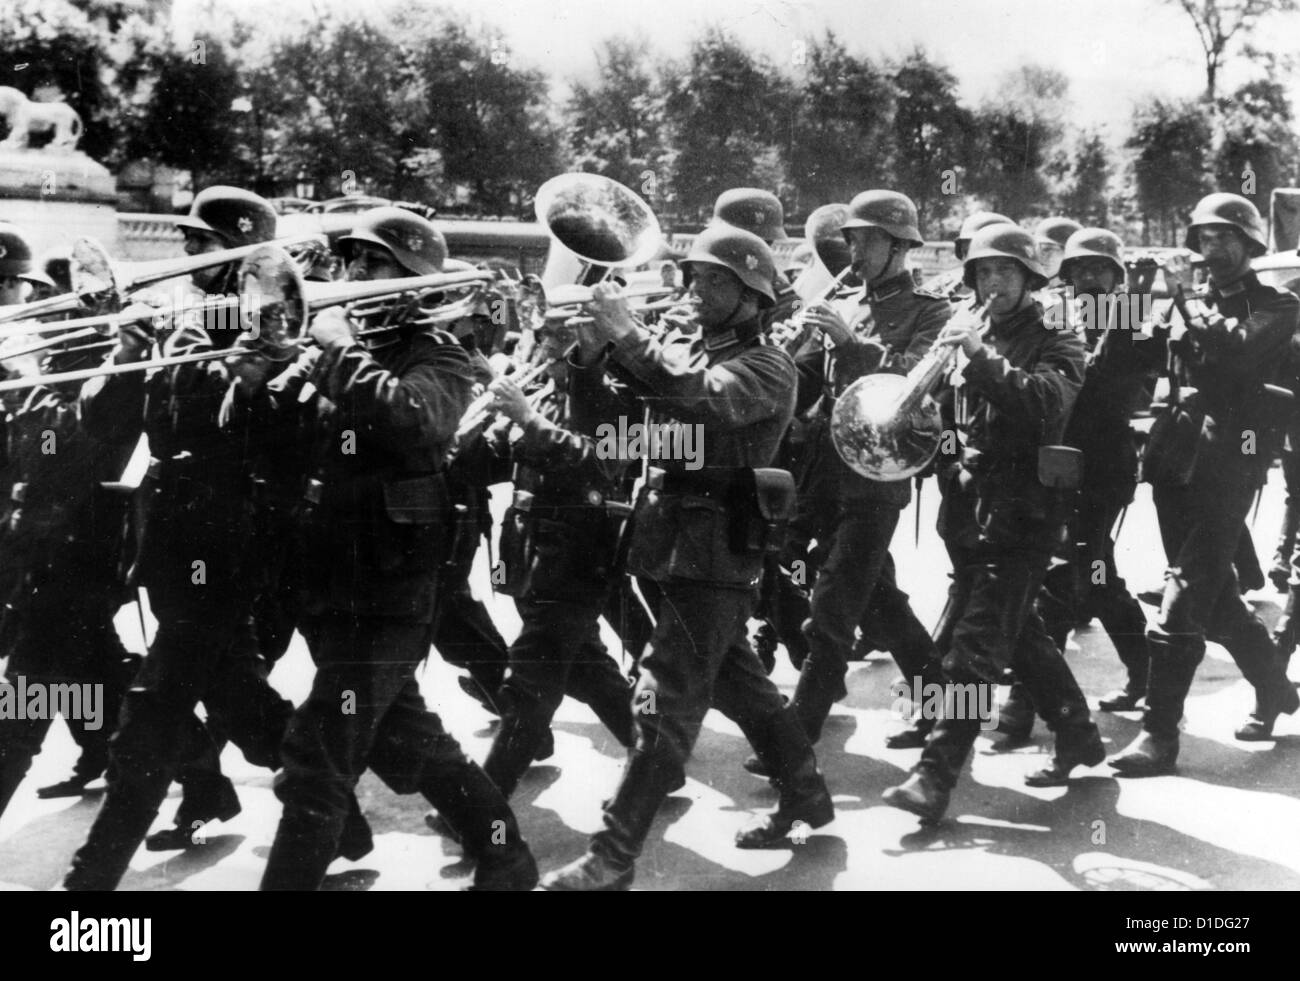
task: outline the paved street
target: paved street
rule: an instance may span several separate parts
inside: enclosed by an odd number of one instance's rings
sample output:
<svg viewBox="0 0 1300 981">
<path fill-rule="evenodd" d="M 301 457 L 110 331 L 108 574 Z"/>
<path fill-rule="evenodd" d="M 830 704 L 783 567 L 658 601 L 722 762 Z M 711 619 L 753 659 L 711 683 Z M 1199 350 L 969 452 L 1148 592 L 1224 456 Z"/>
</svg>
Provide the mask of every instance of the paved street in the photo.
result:
<svg viewBox="0 0 1300 981">
<path fill-rule="evenodd" d="M 1153 890 L 1184 889 L 1293 889 L 1300 881 L 1300 718 L 1282 717 L 1277 743 L 1238 744 L 1231 734 L 1252 707 L 1252 693 L 1222 649 L 1212 644 L 1189 699 L 1178 776 L 1118 782 L 1105 765 L 1081 771 L 1069 788 L 1037 790 L 1023 786 L 1022 774 L 1045 763 L 1051 745 L 1040 721 L 1031 747 L 999 753 L 995 737 L 981 739 L 943 825 L 923 831 L 915 818 L 880 804 L 880 791 L 900 781 L 920 751 L 887 751 L 883 738 L 901 723 L 891 710 L 896 667 L 879 656 L 851 668 L 848 698 L 835 709 L 817 751 L 838 805 L 836 822 L 781 850 L 743 853 L 731 845 L 732 834 L 756 812 L 775 805 L 775 793 L 740 768 L 749 751 L 738 730 L 715 712 L 709 715 L 684 787 L 663 809 L 637 871 L 636 888 L 677 890 L 912 889 Z M 556 720 L 556 755 L 529 772 L 516 797 L 517 814 L 544 871 L 580 855 L 619 773 L 622 751 L 585 707 L 567 700 Z M 222 760 L 239 791 L 244 813 L 210 831 L 204 844 L 184 854 L 138 852 L 122 888 L 133 890 L 249 890 L 258 884 L 279 814 L 269 772 L 250 766 L 232 746 Z M 93 818 L 98 799 L 37 801 L 34 788 L 67 776 L 76 748 L 60 722 L 0 825 L 0 877 L 10 888 L 45 889 L 57 882 Z M 357 791 L 375 832 L 376 850 L 359 863 L 335 862 L 329 889 L 454 890 L 469 882 L 458 848 L 425 828 L 423 800 L 396 796 L 369 774 Z M 934 623 L 946 589 L 947 560 L 933 530 L 937 495 L 931 483 L 924 492 L 921 545 L 913 547 L 913 514 L 906 512 L 895 543 L 900 577 L 924 623 Z M 490 718 L 460 692 L 451 670 L 435 654 L 421 674 L 425 697 L 476 758 L 483 759 L 491 737 Z M 1158 583 L 1162 564 L 1148 491 L 1143 487 L 1122 528 L 1119 567 L 1135 590 Z M 1122 670 L 1099 624 L 1075 634 L 1067 655 L 1091 700 L 1122 683 Z M 300 639 L 271 679 L 290 698 L 301 699 L 310 684 L 311 665 Z M 1280 470 L 1274 469 L 1255 527 L 1256 546 L 1266 560 L 1281 511 Z M 1121 749 L 1139 732 L 1139 714 L 1097 714 L 1110 751 Z M 1271 625 L 1283 599 L 1269 589 L 1250 597 Z M 518 625 L 508 598 L 493 600 L 504 633 L 510 638 Z M 139 649 L 139 630 L 129 609 L 118 620 L 128 644 Z M 782 653 L 775 678 L 788 692 L 796 677 Z M 179 798 L 175 787 L 159 818 L 169 820 Z M 486 564 L 475 579 L 486 588 Z"/>
</svg>

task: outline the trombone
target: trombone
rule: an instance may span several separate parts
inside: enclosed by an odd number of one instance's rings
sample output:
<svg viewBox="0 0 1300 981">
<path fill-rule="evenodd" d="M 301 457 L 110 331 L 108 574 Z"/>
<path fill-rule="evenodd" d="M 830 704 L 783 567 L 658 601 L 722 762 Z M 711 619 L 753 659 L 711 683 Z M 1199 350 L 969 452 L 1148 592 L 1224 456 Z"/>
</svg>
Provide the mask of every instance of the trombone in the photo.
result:
<svg viewBox="0 0 1300 981">
<path fill-rule="evenodd" d="M 81 237 L 74 243 L 69 263 L 69 270 L 73 288 L 71 292 L 28 303 L 0 307 L 0 324 L 33 319 L 77 310 L 86 305 L 86 298 L 106 295 L 119 300 L 125 294 L 151 284 L 215 266 L 241 261 L 264 245 L 276 245 L 287 249 L 294 246 L 319 247 L 321 235 L 301 234 L 271 241 L 191 256 L 149 263 L 129 276 L 123 276 L 117 271 L 103 246 L 95 238 Z M 28 326 L 27 332 L 38 332 L 40 328 Z"/>
<path fill-rule="evenodd" d="M 296 353 L 311 313 L 326 308 L 379 297 L 430 291 L 437 292 L 453 287 L 480 284 L 494 280 L 493 273 L 477 270 L 356 283 L 306 284 L 294 260 L 280 247 L 265 242 L 246 254 L 238 273 L 239 295 L 208 306 L 205 310 L 226 311 L 238 305 L 243 323 L 251 312 L 257 315 L 251 350 L 273 361 L 286 361 Z M 55 373 L 33 375 L 0 381 L 0 392 L 25 389 L 39 385 L 81 381 L 90 378 L 190 364 L 241 354 L 241 348 L 225 347 L 221 349 Z M 152 312 L 145 314 L 120 313 L 91 319 L 99 325 L 133 323 L 159 314 Z M 431 313 L 458 320 L 465 312 L 438 310 Z"/>
</svg>

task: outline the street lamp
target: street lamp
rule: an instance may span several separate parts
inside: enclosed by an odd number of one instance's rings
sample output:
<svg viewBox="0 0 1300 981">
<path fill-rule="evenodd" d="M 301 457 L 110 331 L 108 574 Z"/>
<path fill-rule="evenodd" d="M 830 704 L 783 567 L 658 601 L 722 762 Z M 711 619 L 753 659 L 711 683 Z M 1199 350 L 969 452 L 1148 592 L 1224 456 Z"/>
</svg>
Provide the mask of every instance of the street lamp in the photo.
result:
<svg viewBox="0 0 1300 981">
<path fill-rule="evenodd" d="M 315 183 L 304 170 L 300 170 L 297 175 L 296 180 L 296 195 L 298 198 L 310 200 L 314 199 L 315 191 Z"/>
</svg>

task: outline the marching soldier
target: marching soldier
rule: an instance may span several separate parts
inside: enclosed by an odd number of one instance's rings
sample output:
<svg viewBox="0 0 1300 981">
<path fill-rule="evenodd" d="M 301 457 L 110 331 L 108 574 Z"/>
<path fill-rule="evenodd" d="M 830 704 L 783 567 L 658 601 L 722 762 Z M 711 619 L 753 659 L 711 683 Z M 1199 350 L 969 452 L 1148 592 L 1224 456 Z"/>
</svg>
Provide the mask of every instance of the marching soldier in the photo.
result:
<svg viewBox="0 0 1300 981">
<path fill-rule="evenodd" d="M 938 527 L 953 561 L 954 580 L 937 634 L 947 695 L 944 708 L 908 781 L 883 793 L 885 802 L 934 822 L 945 813 L 953 786 L 982 727 L 968 694 L 1001 682 L 1013 666 L 1057 737 L 1052 764 L 1025 778 L 1032 787 L 1064 784 L 1074 766 L 1100 764 L 1105 755 L 1099 732 L 1091 720 L 1086 701 L 1060 651 L 1046 633 L 1034 605 L 1069 512 L 1069 496 L 1056 489 L 1051 455 L 1040 450 L 1058 442 L 1083 379 L 1085 351 L 1076 334 L 1048 329 L 1032 292 L 1047 284 L 1032 235 L 1014 226 L 993 225 L 976 234 L 965 261 L 966 281 L 989 311 L 988 334 L 974 312 L 962 312 L 949 323 L 935 343 L 959 346 L 968 359 L 954 423 L 961 440 L 956 456 L 941 456 L 937 474 L 943 495 Z"/>
<path fill-rule="evenodd" d="M 809 619 L 803 627 L 809 645 L 791 707 L 811 742 L 817 742 L 832 705 L 846 694 L 844 683 L 856 631 L 877 587 L 897 589 L 882 573 L 889 563 L 889 547 L 901 513 L 912 496 L 909 482 L 874 482 L 855 473 L 841 460 L 831 440 L 829 416 L 836 399 L 857 377 L 880 370 L 905 375 L 927 351 L 951 313 L 945 298 L 917 288 L 905 268 L 907 252 L 922 243 L 914 203 L 898 192 L 876 190 L 859 193 L 850 204 L 850 218 L 841 231 L 850 244 L 854 266 L 865 286 L 846 318 L 827 304 L 813 307 L 806 314 L 811 325 L 835 345 L 830 349 L 811 344 L 797 357 L 800 410 L 820 400 L 822 415 L 810 441 L 814 445 L 801 492 L 800 516 L 814 516 L 812 534 L 823 546 L 826 556 L 812 588 Z M 937 683 L 937 662 L 925 629 L 915 629 L 915 615 L 902 614 L 888 632 L 927 640 L 921 645 L 889 643 L 905 676 Z"/>
<path fill-rule="evenodd" d="M 569 330 L 549 330 L 542 336 L 540 357 L 553 363 L 548 372 L 552 394 L 535 407 L 508 375 L 490 385 L 498 409 L 513 424 L 507 454 L 515 460 L 514 504 L 505 517 L 500 554 L 507 576 L 501 591 L 515 597 L 522 624 L 519 636 L 510 647 L 511 666 L 497 696 L 504 713 L 483 768 L 508 799 L 536 756 L 565 693 L 589 705 L 620 743 L 630 749 L 635 740 L 630 692 L 621 671 L 600 640 L 599 619 L 620 573 L 617 554 L 622 490 L 626 461 L 600 454 L 594 439 L 598 419 L 577 420 L 565 392 Z"/>
<path fill-rule="evenodd" d="M 675 459 L 652 469 L 633 516 L 628 569 L 641 578 L 657 617 L 633 700 L 638 736 L 615 795 L 605 807 L 604 829 L 593 837 L 586 856 L 545 878 L 543 887 L 556 890 L 604 890 L 630 887 L 635 863 L 664 797 L 684 782 L 684 768 L 711 702 L 738 723 L 777 781 L 781 797 L 777 811 L 737 836 L 739 847 L 765 847 L 781 841 L 798 820 L 815 829 L 833 820 L 833 806 L 809 744 L 743 637 L 763 563 L 766 522 L 789 516 L 789 500 L 759 507 L 760 486 L 778 485 L 770 496 L 782 497 L 780 474 L 765 470 L 794 411 L 796 375 L 788 354 L 760 343 L 763 310 L 774 303 L 772 253 L 761 239 L 743 230 L 715 226 L 698 236 L 683 266 L 692 296 L 698 300 L 699 333 L 672 332 L 660 338 L 636 323 L 615 284 L 594 286 L 593 325 L 579 329 L 580 345 L 570 391 L 577 403 L 603 418 L 619 414 L 609 399 L 618 398 L 629 418 L 641 418 L 641 404 L 650 405 L 654 424 L 698 425 L 703 465 L 695 471 Z M 604 387 L 606 371 L 616 376 L 628 393 Z"/>
<path fill-rule="evenodd" d="M 925 285 L 932 291 L 945 295 L 952 303 L 958 303 L 970 297 L 971 291 L 964 283 L 964 269 L 960 263 L 964 262 L 972 237 L 979 231 L 991 224 L 1014 224 L 1011 219 L 998 213 L 983 211 L 978 211 L 971 214 L 964 220 L 954 241 L 954 255 L 959 264 L 955 269 L 941 274 Z"/>
<path fill-rule="evenodd" d="M 11 497 L 13 510 L 0 533 L 5 565 L 0 598 L 0 654 L 7 654 L 9 684 L 21 675 L 29 686 L 50 685 L 97 686 L 103 697 L 96 706 L 83 702 L 81 716 L 65 720 L 82 752 L 70 778 L 37 791 L 38 798 L 76 796 L 105 772 L 109 762 L 108 741 L 114 731 L 124 691 L 138 659 L 132 660 L 121 644 L 112 620 L 123 598 L 116 578 L 125 502 L 100 482 L 118 480 L 136 440 L 119 432 L 96 439 L 87 434 L 77 411 L 75 391 L 43 385 L 5 395 L 12 411 L 7 430 L 8 471 L 14 481 Z M 51 719 L 0 718 L 0 814 L 4 810 L 40 749 L 51 724 Z M 15 226 L 0 226 L 0 275 L 48 289 L 48 279 L 32 266 L 30 247 Z M 98 362 L 103 354 L 82 352 L 45 358 L 46 372 L 70 370 Z M 4 367 L 19 374 L 40 367 L 40 357 L 31 353 L 20 362 L 4 361 Z M 21 294 L 6 281 L 0 305 Z M 29 345 L 32 338 L 24 337 L 15 346 Z"/>
<path fill-rule="evenodd" d="M 1059 270 L 1064 289 L 1059 293 L 1058 328 L 1078 330 L 1089 352 L 1084 383 L 1062 442 L 1083 452 L 1083 474 L 1077 509 L 1069 524 L 1068 556 L 1049 571 L 1038 607 L 1048 632 L 1062 652 L 1072 627 L 1098 616 L 1128 674 L 1125 687 L 1101 697 L 1099 707 L 1107 711 L 1133 710 L 1146 692 L 1148 661 L 1145 614 L 1116 569 L 1111 531 L 1121 511 L 1132 502 L 1137 480 L 1137 451 L 1129 421 L 1133 412 L 1149 403 L 1158 343 L 1136 343 L 1140 292 L 1123 290 L 1126 277 L 1120 238 L 1105 229 L 1091 228 L 1077 231 L 1068 239 Z M 1002 706 L 998 730 L 1008 736 L 1007 746 L 1028 741 L 1034 721 L 1034 707 L 1024 684 L 1016 683 Z"/>
<path fill-rule="evenodd" d="M 729 189 L 720 194 L 714 205 L 713 224 L 721 223 L 746 230 L 758 236 L 771 248 L 777 242 L 789 239 L 784 227 L 784 212 L 782 204 L 775 194 L 762 189 L 745 187 Z M 771 309 L 764 312 L 764 327 L 787 320 L 798 307 L 799 299 L 793 290 L 790 281 L 781 269 L 776 269 L 773 283 L 776 300 Z"/>
<path fill-rule="evenodd" d="M 1057 216 L 1042 219 L 1035 228 L 1033 233 L 1038 251 L 1040 263 L 1051 287 L 1058 287 L 1062 284 L 1058 277 L 1066 246 L 1070 237 L 1084 227 L 1080 223 L 1069 218 Z"/>
<path fill-rule="evenodd" d="M 425 706 L 414 672 L 429 650 L 440 566 L 450 543 L 453 507 L 442 467 L 448 444 L 469 398 L 473 376 L 468 355 L 449 333 L 417 327 L 409 306 L 384 323 L 367 323 L 362 339 L 337 307 L 315 316 L 309 332 L 315 347 L 267 385 L 268 365 L 256 356 L 234 359 L 227 425 L 233 433 L 262 434 L 266 447 L 302 461 L 301 543 L 296 566 L 305 601 L 300 629 L 318 666 L 310 694 L 292 717 L 280 751 L 285 766 L 275 785 L 284 810 L 262 883 L 263 890 L 318 889 L 340 845 L 357 780 L 369 766 L 397 793 L 420 793 L 441 812 L 477 860 L 475 889 L 531 889 L 537 882 L 536 866 L 501 793 Z M 410 257 L 423 255 L 438 232 L 419 216 L 407 216 L 406 234 L 394 244 L 386 236 L 358 237 L 349 250 L 348 280 L 397 279 L 414 270 Z M 372 216 L 371 230 L 384 216 Z"/>
<path fill-rule="evenodd" d="M 1300 312 L 1300 303 L 1292 293 L 1263 285 L 1251 270 L 1251 259 L 1267 251 L 1267 234 L 1256 206 L 1238 195 L 1217 192 L 1202 199 L 1192 214 L 1185 245 L 1205 257 L 1209 289 L 1181 311 L 1185 333 L 1170 342 L 1171 406 L 1153 428 L 1143 459 L 1143 478 L 1151 483 L 1169 568 L 1160 615 L 1148 635 L 1151 659 L 1143 733 L 1110 763 L 1121 776 L 1145 776 L 1172 772 L 1176 764 L 1184 702 L 1204 652 L 1207 633 L 1226 647 L 1257 695 L 1252 716 L 1234 733 L 1239 740 L 1268 740 L 1278 714 L 1295 712 L 1300 703 L 1265 626 L 1241 598 L 1232 559 L 1254 494 L 1266 478 L 1290 408 L 1291 394 L 1270 384 L 1285 378 Z"/>
<path fill-rule="evenodd" d="M 125 432 L 138 439 L 142 423 L 155 462 L 143 487 L 153 497 L 137 563 L 159 626 L 142 668 L 125 696 L 119 729 L 110 744 L 112 765 L 107 796 L 64 881 L 69 890 L 115 889 L 185 758 L 200 751 L 207 736 L 193 712 L 199 700 L 250 761 L 273 769 L 279 766 L 278 744 L 292 706 L 272 690 L 256 668 L 251 613 L 260 558 L 250 550 L 252 509 L 246 444 L 220 431 L 218 414 L 228 384 L 218 363 L 211 361 L 168 368 L 145 380 L 143 371 L 104 376 L 87 381 L 81 392 L 81 412 L 91 435 Z M 189 216 L 181 221 L 190 255 L 271 239 L 276 214 L 262 198 L 245 191 L 216 185 L 197 194 Z M 163 346 L 166 354 L 181 354 L 229 347 L 239 332 L 216 318 L 203 317 L 201 324 L 186 324 L 169 335 Z M 193 272 L 194 285 L 209 295 L 233 295 L 236 287 L 233 263 Z M 144 359 L 150 338 L 136 326 L 123 327 L 109 361 L 120 364 Z M 191 817 L 227 819 L 240 810 L 232 788 L 215 800 L 219 811 Z"/>
</svg>

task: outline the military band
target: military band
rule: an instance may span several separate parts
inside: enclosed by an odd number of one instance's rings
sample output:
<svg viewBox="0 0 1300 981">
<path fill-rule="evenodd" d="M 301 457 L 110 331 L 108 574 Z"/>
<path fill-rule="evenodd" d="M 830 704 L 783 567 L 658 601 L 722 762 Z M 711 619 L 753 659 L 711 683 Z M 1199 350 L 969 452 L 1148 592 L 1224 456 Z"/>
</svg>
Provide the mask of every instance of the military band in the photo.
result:
<svg viewBox="0 0 1300 981">
<path fill-rule="evenodd" d="M 1184 703 L 1209 640 L 1224 645 L 1255 692 L 1257 704 L 1234 738 L 1262 742 L 1300 703 L 1286 666 L 1296 645 L 1300 568 L 1296 391 L 1300 370 L 1300 299 L 1260 283 L 1250 265 L 1268 246 L 1259 210 L 1237 194 L 1210 194 L 1195 208 L 1185 244 L 1204 258 L 1205 284 L 1154 303 L 1154 266 L 1132 265 L 1117 234 L 1058 215 L 1029 230 L 992 211 L 968 215 L 954 244 L 959 269 L 918 287 L 908 254 L 923 245 L 915 203 L 892 189 L 869 189 L 810 218 L 803 274 L 780 269 L 774 248 L 787 238 L 780 199 L 759 187 L 726 190 L 684 258 L 660 265 L 657 223 L 631 191 L 603 178 L 562 200 L 552 255 L 579 272 L 522 279 L 455 260 L 432 222 L 400 207 L 364 211 L 332 246 L 286 255 L 271 205 L 250 191 L 214 185 L 180 218 L 198 321 L 176 306 L 121 305 L 123 290 L 77 289 L 78 251 L 35 260 L 25 230 L 0 223 L 0 320 L 51 294 L 58 313 L 4 340 L 0 649 L 10 683 L 103 685 L 103 731 L 69 721 L 82 755 L 71 775 L 39 796 L 74 796 L 106 772 L 109 790 L 63 884 L 69 889 L 116 889 L 138 847 L 186 849 L 204 823 L 233 818 L 241 804 L 218 759 L 227 741 L 273 772 L 282 811 L 261 884 L 265 890 L 319 890 L 335 858 L 360 859 L 374 844 L 354 790 L 368 768 L 395 792 L 425 798 L 431 827 L 460 843 L 480 890 L 626 890 L 665 799 L 681 787 L 709 708 L 736 722 L 756 753 L 745 768 L 772 781 L 779 802 L 736 835 L 736 848 L 770 848 L 835 820 L 831 792 L 873 793 L 929 823 L 944 819 L 984 720 L 971 711 L 970 692 L 1012 685 L 997 724 L 1010 743 L 1029 739 L 1037 716 L 1054 735 L 1051 762 L 1024 776 L 1030 787 L 1060 786 L 1106 757 L 1091 708 L 1064 655 L 1070 632 L 1098 617 L 1126 672 L 1122 689 L 1096 695 L 1100 711 L 1144 710 L 1143 734 L 1109 763 L 1125 779 L 1175 773 Z M 551 721 L 566 695 L 587 704 L 628 756 L 585 855 L 543 877 L 508 802 L 531 764 L 552 754 Z M 893 656 L 907 688 L 942 690 L 938 709 L 915 712 L 886 746 L 921 754 L 900 786 L 865 788 L 858 773 L 821 770 L 814 750 L 854 660 L 875 648 Z M 937 530 L 950 561 L 947 605 L 932 626 L 914 614 L 890 549 L 904 509 L 928 483 L 941 495 Z M 1277 457 L 1283 457 L 1289 503 L 1270 577 L 1289 598 L 1275 637 L 1240 595 L 1252 582 L 1248 513 Z M 1165 589 L 1152 624 L 1116 568 L 1115 539 L 1140 480 L 1151 484 L 1164 551 Z M 415 672 L 431 650 L 466 672 L 460 684 L 498 720 L 481 768 L 426 705 Z M 0 814 L 11 801 L 45 740 L 49 721 L 0 720 Z M 523 626 L 508 640 L 469 585 L 477 550 L 500 539 L 492 585 L 514 601 Z M 266 678 L 297 632 L 316 667 L 309 695 L 295 707 Z M 157 625 L 142 661 L 124 650 L 113 619 L 144 590 Z M 113 339 L 70 347 L 50 318 L 107 312 Z M 654 454 L 607 435 L 635 427 L 700 452 Z M 787 699 L 769 677 L 782 647 L 799 674 Z M 183 787 L 173 826 L 150 832 L 171 781 Z M 148 448 L 148 474 L 134 490 L 121 479 L 136 448 Z M 254 297 L 247 284 L 272 268 L 284 295 Z M 491 488 L 509 483 L 501 529 L 492 528 Z M 602 641 L 601 618 L 621 641 L 624 664 Z M 1145 442 L 1130 423 L 1154 412 Z M 659 289 L 633 286 L 637 266 Z"/>
</svg>

